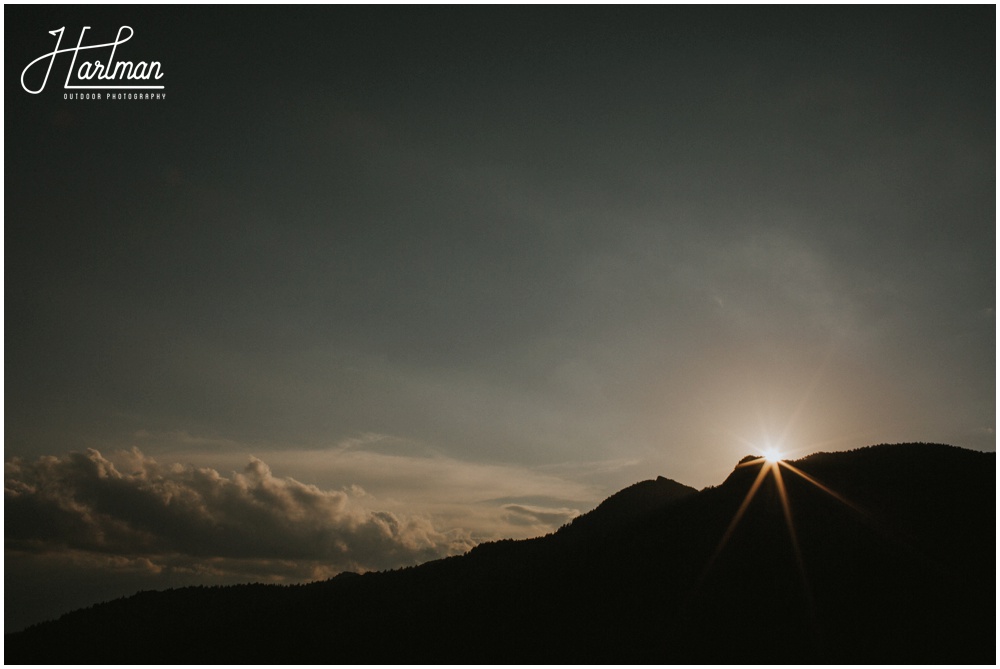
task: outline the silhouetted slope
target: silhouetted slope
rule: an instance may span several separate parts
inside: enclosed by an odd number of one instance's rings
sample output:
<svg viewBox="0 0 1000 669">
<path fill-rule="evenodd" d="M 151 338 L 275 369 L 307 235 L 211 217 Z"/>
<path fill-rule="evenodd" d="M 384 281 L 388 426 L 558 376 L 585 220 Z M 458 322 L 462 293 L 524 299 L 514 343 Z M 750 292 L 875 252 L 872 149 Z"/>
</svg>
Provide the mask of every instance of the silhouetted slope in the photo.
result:
<svg viewBox="0 0 1000 669">
<path fill-rule="evenodd" d="M 577 532 L 584 530 L 610 529 L 624 523 L 639 522 L 649 512 L 661 509 L 678 500 L 697 492 L 698 490 L 661 476 L 656 479 L 636 483 L 612 495 L 591 511 L 575 518 L 569 526 L 562 528 L 561 532 Z"/>
<path fill-rule="evenodd" d="M 6 637 L 6 663 L 74 662 L 139 663 L 821 663 L 995 663 L 995 455 L 936 445 L 910 444 L 813 455 L 790 464 L 840 497 L 781 467 L 796 542 L 792 541 L 777 479 L 769 473 L 737 525 L 731 524 L 761 471 L 759 463 L 738 467 L 722 485 L 695 493 L 673 482 L 643 482 L 612 497 L 579 522 L 541 539 L 487 543 L 462 556 L 401 570 L 340 578 L 304 586 L 245 586 L 148 592 L 87 609 Z"/>
</svg>

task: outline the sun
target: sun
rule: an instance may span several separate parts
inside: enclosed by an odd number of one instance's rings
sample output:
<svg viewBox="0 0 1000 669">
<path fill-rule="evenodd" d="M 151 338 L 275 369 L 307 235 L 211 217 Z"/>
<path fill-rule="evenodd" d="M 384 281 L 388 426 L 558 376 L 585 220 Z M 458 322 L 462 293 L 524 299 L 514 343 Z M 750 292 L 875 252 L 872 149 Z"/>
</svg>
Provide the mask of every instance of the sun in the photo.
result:
<svg viewBox="0 0 1000 669">
<path fill-rule="evenodd" d="M 765 461 L 769 463 L 777 463 L 783 459 L 783 454 L 778 449 L 771 447 L 762 450 L 762 455 Z"/>
</svg>

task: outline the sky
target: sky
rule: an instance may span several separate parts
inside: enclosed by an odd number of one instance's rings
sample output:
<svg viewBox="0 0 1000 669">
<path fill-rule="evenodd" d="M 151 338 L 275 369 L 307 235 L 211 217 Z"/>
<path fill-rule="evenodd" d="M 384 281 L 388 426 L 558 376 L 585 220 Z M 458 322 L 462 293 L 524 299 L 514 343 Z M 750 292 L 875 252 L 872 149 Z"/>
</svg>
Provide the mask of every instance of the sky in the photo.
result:
<svg viewBox="0 0 1000 669">
<path fill-rule="evenodd" d="M 721 483 L 742 456 L 777 446 L 790 457 L 888 442 L 940 442 L 985 451 L 995 450 L 995 7 L 963 7 L 285 7 L 5 6 L 5 626 L 8 631 L 83 605 L 145 589 L 255 581 L 288 583 L 414 564 L 463 552 L 480 541 L 544 535 L 631 483 L 661 475 L 698 488 Z M 71 52 L 26 68 L 57 47 L 53 30 L 65 27 L 61 49 L 78 44 L 112 43 L 123 25 L 134 31 L 113 59 L 161 63 L 159 100 L 68 99 Z M 91 49 L 76 61 L 107 59 L 109 50 Z"/>
</svg>

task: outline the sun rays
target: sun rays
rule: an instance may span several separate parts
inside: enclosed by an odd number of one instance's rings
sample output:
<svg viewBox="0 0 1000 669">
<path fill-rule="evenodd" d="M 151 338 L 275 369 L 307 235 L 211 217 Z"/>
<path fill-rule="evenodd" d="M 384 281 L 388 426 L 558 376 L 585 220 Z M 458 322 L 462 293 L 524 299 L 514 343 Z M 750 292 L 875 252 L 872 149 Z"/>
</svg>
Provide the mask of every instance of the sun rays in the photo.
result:
<svg viewBox="0 0 1000 669">
<path fill-rule="evenodd" d="M 787 471 L 832 497 L 852 510 L 864 516 L 864 512 L 845 497 L 785 460 L 782 452 L 777 448 L 770 446 L 760 450 L 760 457 L 748 459 L 740 463 L 736 468 L 759 467 L 757 474 L 723 534 L 717 546 L 707 562 L 699 582 L 705 581 L 713 566 L 725 549 L 760 489 L 771 475 L 773 480 L 781 510 L 803 595 L 811 617 L 815 615 L 813 595 L 793 516 L 792 504 L 783 471 Z"/>
</svg>

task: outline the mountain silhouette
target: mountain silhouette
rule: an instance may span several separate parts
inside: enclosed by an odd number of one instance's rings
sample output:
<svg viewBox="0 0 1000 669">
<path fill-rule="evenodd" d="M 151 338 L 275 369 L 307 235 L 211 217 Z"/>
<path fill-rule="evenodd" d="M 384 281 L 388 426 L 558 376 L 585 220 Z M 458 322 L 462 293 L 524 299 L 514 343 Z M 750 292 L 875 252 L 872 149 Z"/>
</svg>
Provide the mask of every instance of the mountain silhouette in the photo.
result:
<svg viewBox="0 0 1000 669">
<path fill-rule="evenodd" d="M 661 476 L 654 480 L 643 481 L 632 485 L 609 497 L 591 511 L 575 518 L 569 526 L 563 528 L 563 532 L 581 531 L 585 528 L 596 530 L 618 528 L 621 524 L 639 522 L 647 512 L 659 509 L 675 501 L 698 492 L 695 489 Z"/>
<path fill-rule="evenodd" d="M 720 485 L 699 491 L 661 477 L 628 487 L 555 533 L 531 540 L 489 542 L 459 556 L 388 572 L 341 575 L 327 581 L 297 586 L 254 585 L 186 588 L 139 594 L 80 610 L 5 637 L 6 663 L 686 663 L 794 663 L 995 664 L 995 455 L 934 444 L 874 445 L 850 452 L 824 453 L 777 465 L 746 457 Z"/>
</svg>

